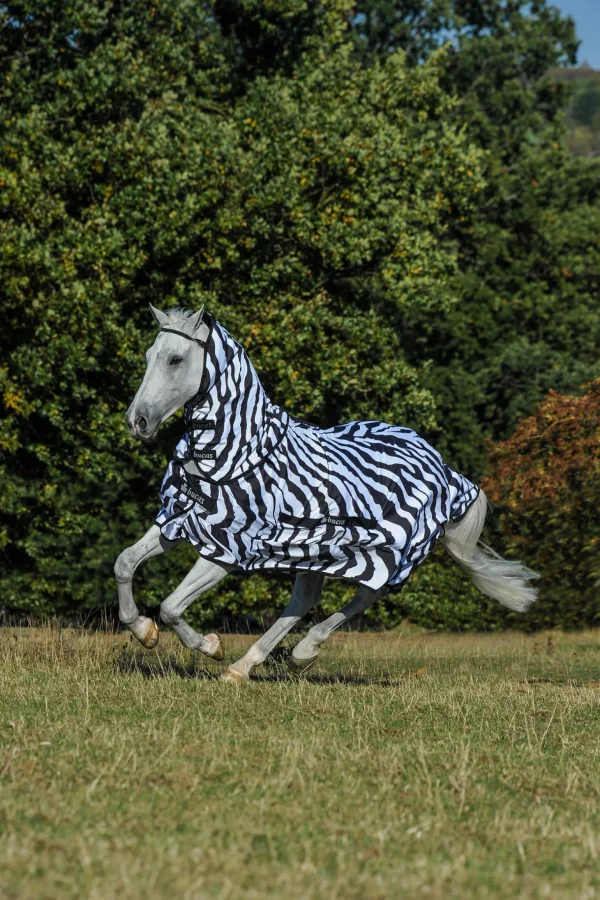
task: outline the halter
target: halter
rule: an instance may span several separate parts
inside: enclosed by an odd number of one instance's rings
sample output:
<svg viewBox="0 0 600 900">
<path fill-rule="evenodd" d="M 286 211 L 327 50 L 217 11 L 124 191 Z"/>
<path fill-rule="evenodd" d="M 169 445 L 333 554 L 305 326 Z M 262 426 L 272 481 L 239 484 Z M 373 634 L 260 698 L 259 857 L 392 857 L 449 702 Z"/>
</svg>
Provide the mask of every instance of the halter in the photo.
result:
<svg viewBox="0 0 600 900">
<path fill-rule="evenodd" d="M 173 333 L 197 344 L 200 348 L 205 349 L 207 345 L 207 341 L 195 338 L 185 333 L 175 329 L 165 327 L 161 327 L 159 333 L 167 332 L 168 333 Z M 184 406 L 184 420 L 185 418 L 185 407 L 202 397 L 202 385 L 206 371 L 206 354 L 205 354 L 202 374 L 198 390 L 194 396 L 188 400 Z M 212 333 L 212 319 L 207 323 L 209 326 L 209 340 Z"/>
<path fill-rule="evenodd" d="M 172 333 L 194 342 L 202 348 L 206 348 L 206 341 L 192 337 L 180 331 L 174 329 L 168 328 L 161 328 L 159 333 L 165 332 Z"/>
</svg>

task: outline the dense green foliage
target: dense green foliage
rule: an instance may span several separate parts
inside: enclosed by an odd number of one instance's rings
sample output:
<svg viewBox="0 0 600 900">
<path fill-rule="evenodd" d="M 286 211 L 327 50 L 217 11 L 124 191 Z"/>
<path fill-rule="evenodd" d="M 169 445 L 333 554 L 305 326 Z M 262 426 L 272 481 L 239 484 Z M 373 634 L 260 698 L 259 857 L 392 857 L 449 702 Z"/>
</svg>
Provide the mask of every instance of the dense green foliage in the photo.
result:
<svg viewBox="0 0 600 900">
<path fill-rule="evenodd" d="M 485 469 L 487 439 L 505 437 L 551 387 L 570 392 L 597 374 L 600 168 L 593 160 L 569 158 L 563 116 L 568 88 L 547 76 L 549 67 L 573 61 L 576 44 L 572 24 L 542 2 L 437 0 L 373 3 L 248 0 L 97 3 L 24 0 L 0 6 L 0 103 L 4 132 L 0 152 L 0 271 L 3 294 L 0 445 L 4 511 L 0 543 L 2 603 L 10 609 L 64 612 L 113 602 L 112 564 L 117 552 L 147 529 L 157 509 L 159 482 L 181 424 L 174 419 L 153 450 L 133 444 L 122 416 L 142 376 L 144 350 L 154 336 L 146 304 L 207 306 L 246 346 L 271 397 L 304 418 L 327 425 L 353 418 L 373 417 L 410 424 L 431 437 L 452 463 L 477 479 Z M 372 613 L 372 620 L 394 625 L 405 613 L 439 627 L 503 621 L 484 606 L 473 620 L 474 594 L 439 562 L 420 571 L 404 593 Z M 267 614 L 283 602 L 290 580 L 230 579 L 205 603 L 202 618 Z M 194 556 L 184 549 L 152 563 L 140 579 L 146 603 L 157 604 Z M 349 592 L 346 585 L 332 584 L 323 607 L 332 609 Z M 449 608 L 459 583 L 465 604 Z"/>
<path fill-rule="evenodd" d="M 149 526 L 157 505 L 157 487 L 179 423 L 172 425 L 155 453 L 134 445 L 126 431 L 123 412 L 141 378 L 144 347 L 153 339 L 147 301 L 195 306 L 203 302 L 245 343 L 272 397 L 305 418 L 334 422 L 360 415 L 424 425 L 433 422 L 433 398 L 419 385 L 417 368 L 408 365 L 387 308 L 437 316 L 450 303 L 449 282 L 456 268 L 455 245 L 449 234 L 448 215 L 466 217 L 481 185 L 477 151 L 468 147 L 463 132 L 446 124 L 451 102 L 439 85 L 443 53 L 415 71 L 407 68 L 401 52 L 367 69 L 355 59 L 345 30 L 344 7 L 331 3 L 292 69 L 253 78 L 243 93 L 237 89 L 237 57 L 205 8 L 180 1 L 164 9 L 131 1 L 114 8 L 81 2 L 69 6 L 16 4 L 4 28 L 6 68 L 2 100 L 6 129 L 2 150 L 3 214 L 0 264 L 5 292 L 2 385 L 5 409 L 2 436 L 5 478 L 3 600 L 9 607 L 46 610 L 98 604 L 113 596 L 112 562 L 120 549 Z M 166 589 L 155 573 L 152 600 L 158 601 Z"/>
<path fill-rule="evenodd" d="M 555 81 L 548 70 L 561 61 L 573 63 L 576 47 L 573 23 L 544 3 L 497 2 L 477 3 L 448 0 L 382 4 L 366 0 L 360 5 L 368 19 L 363 29 L 371 52 L 407 44 L 417 60 L 431 51 L 431 35 L 437 31 L 439 41 L 450 32 L 456 36 L 443 84 L 460 98 L 451 119 L 466 126 L 470 137 L 487 149 L 484 172 L 486 183 L 472 227 L 458 233 L 460 277 L 455 289 L 460 299 L 445 315 L 411 325 L 413 360 L 432 359 L 423 379 L 435 397 L 443 430 L 436 438 L 437 445 L 472 476 L 479 477 L 486 468 L 487 439 L 504 439 L 550 388 L 575 392 L 581 383 L 597 375 L 600 320 L 597 299 L 600 287 L 600 162 L 571 158 L 564 141 L 568 83 Z M 411 30 L 406 34 L 405 13 L 411 8 Z"/>
</svg>

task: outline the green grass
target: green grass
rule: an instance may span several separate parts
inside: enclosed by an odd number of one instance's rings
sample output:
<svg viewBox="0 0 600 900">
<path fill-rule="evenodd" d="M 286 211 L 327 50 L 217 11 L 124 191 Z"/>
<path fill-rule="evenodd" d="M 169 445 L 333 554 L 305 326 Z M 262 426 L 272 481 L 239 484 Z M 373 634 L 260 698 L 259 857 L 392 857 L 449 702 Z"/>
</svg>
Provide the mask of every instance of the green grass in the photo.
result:
<svg viewBox="0 0 600 900">
<path fill-rule="evenodd" d="M 427 636 L 415 632 L 335 636 L 326 647 L 315 670 L 303 678 L 288 677 L 277 665 L 262 669 L 256 680 L 241 689 L 214 679 L 220 667 L 191 656 L 165 633 L 156 652 L 136 652 L 124 637 L 47 629 L 0 631 L 0 895 L 4 898 L 124 898 L 320 898 L 582 898 L 600 895 L 600 635 Z M 228 659 L 240 652 L 248 639 L 227 638 Z M 342 684 L 321 676 L 349 676 Z"/>
</svg>

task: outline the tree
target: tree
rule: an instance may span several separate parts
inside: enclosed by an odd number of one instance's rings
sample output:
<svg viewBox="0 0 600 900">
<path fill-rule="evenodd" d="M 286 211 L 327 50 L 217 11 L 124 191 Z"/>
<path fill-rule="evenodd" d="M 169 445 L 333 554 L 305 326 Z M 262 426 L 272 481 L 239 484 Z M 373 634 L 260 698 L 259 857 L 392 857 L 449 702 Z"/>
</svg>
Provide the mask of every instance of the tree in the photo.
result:
<svg viewBox="0 0 600 900">
<path fill-rule="evenodd" d="M 383 3 L 361 0 L 354 22 L 356 41 L 366 63 L 401 46 L 416 66 L 448 38 L 452 45 L 441 83 L 459 99 L 450 119 L 485 149 L 485 188 L 479 195 L 479 209 L 465 228 L 453 218 L 453 235 L 458 242 L 460 274 L 453 287 L 459 300 L 436 318 L 407 317 L 398 323 L 412 364 L 432 360 L 424 372 L 424 383 L 435 397 L 443 430 L 431 436 L 457 465 L 476 478 L 486 470 L 487 439 L 504 439 L 550 389 L 576 392 L 581 383 L 599 374 L 597 347 L 600 336 L 598 243 L 593 236 L 600 230 L 600 163 L 590 160 L 571 160 L 565 144 L 565 116 L 569 86 L 550 75 L 552 66 L 574 62 L 577 44 L 573 21 L 545 2 L 522 3 L 517 0 L 400 0 Z"/>
<path fill-rule="evenodd" d="M 0 150 L 1 221 L 0 270 L 4 292 L 0 385 L 4 406 L 0 442 L 4 505 L 1 578 L 3 603 L 11 609 L 63 612 L 113 601 L 112 563 L 119 550 L 150 524 L 158 506 L 157 485 L 182 423 L 174 421 L 152 451 L 132 443 L 123 416 L 143 372 L 143 352 L 154 336 L 146 304 L 206 306 L 246 345 L 271 397 L 301 416 L 327 425 L 357 416 L 434 426 L 432 396 L 421 386 L 418 367 L 408 363 L 396 327 L 398 315 L 440 317 L 451 302 L 457 260 L 453 221 L 465 221 L 482 185 L 478 152 L 449 120 L 452 103 L 440 83 L 446 63 L 442 52 L 417 69 L 409 68 L 401 51 L 366 68 L 355 56 L 344 3 L 322 3 L 299 53 L 283 56 L 285 65 L 241 77 L 240 37 L 221 32 L 210 5 L 180 0 L 164 3 L 23 2 L 5 4 L 1 12 L 3 140 Z M 166 580 L 180 577 L 189 555 L 176 553 L 153 564 L 151 587 L 145 578 L 148 603 L 158 602 L 167 592 Z M 246 581 L 235 611 L 267 603 L 262 586 Z"/>
<path fill-rule="evenodd" d="M 571 108 L 571 116 L 576 122 L 586 126 L 592 126 L 593 120 L 600 112 L 600 88 L 595 84 L 590 84 L 576 95 L 573 101 Z"/>
</svg>

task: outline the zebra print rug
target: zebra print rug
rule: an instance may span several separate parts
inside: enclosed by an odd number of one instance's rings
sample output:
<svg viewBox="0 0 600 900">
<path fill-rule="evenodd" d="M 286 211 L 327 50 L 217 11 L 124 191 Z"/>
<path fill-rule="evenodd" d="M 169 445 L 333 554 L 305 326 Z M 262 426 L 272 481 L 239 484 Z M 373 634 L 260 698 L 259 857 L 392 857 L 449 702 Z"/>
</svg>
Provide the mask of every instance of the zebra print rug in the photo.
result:
<svg viewBox="0 0 600 900">
<path fill-rule="evenodd" d="M 215 319 L 205 316 L 211 330 L 206 346 L 204 373 L 198 394 L 184 406 L 186 432 L 178 444 L 161 488 L 163 506 L 156 520 L 167 540 L 187 539 L 205 558 L 249 570 L 317 571 L 377 589 L 402 585 L 431 550 L 447 521 L 461 518 L 478 495 L 478 487 L 443 463 L 439 454 L 413 430 L 375 421 L 353 422 L 324 430 L 301 421 L 270 402 L 245 351 Z"/>
</svg>

